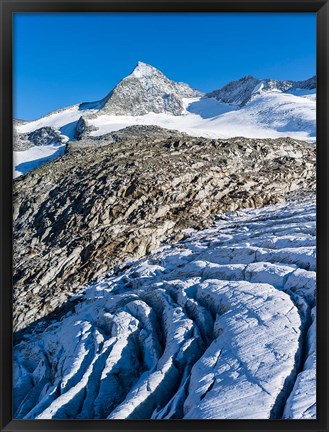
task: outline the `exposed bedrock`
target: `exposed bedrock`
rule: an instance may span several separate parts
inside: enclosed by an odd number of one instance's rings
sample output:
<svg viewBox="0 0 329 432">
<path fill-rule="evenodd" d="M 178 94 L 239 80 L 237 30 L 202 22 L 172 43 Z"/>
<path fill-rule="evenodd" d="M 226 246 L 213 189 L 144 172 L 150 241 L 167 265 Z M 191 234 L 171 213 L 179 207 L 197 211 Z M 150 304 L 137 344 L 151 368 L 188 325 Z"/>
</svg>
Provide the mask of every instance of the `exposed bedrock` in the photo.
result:
<svg viewBox="0 0 329 432">
<path fill-rule="evenodd" d="M 290 139 L 253 139 L 237 138 L 226 140 L 214 140 L 191 137 L 185 134 L 154 127 L 132 127 L 101 137 L 89 137 L 68 145 L 68 151 L 64 156 L 14 181 L 14 328 L 18 330 L 61 307 L 75 290 L 130 257 L 141 257 L 158 247 L 163 240 L 176 241 L 184 237 L 183 229 L 190 228 L 201 229 L 211 226 L 217 214 L 247 208 L 256 208 L 279 202 L 292 194 L 315 190 L 315 147 L 303 142 Z"/>
</svg>

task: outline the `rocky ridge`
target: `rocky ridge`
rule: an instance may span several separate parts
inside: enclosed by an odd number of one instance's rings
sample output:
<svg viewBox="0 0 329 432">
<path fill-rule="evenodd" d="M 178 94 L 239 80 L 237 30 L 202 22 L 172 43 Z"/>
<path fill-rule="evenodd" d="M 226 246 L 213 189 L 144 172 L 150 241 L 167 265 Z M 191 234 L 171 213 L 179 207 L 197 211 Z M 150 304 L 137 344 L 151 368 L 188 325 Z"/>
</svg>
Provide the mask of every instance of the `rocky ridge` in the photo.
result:
<svg viewBox="0 0 329 432">
<path fill-rule="evenodd" d="M 279 202 L 292 194 L 315 190 L 315 148 L 307 143 L 290 139 L 253 139 L 239 138 L 220 140 L 191 137 L 185 134 L 154 127 L 135 126 L 99 137 L 86 137 L 68 144 L 67 152 L 64 156 L 14 181 L 14 328 L 18 330 L 59 309 L 78 288 L 130 257 L 141 257 L 158 247 L 163 240 L 173 241 L 184 238 L 183 230 L 189 228 L 201 229 L 210 226 L 218 214 L 245 208 L 255 208 Z"/>
<path fill-rule="evenodd" d="M 251 76 L 246 76 L 236 81 L 232 81 L 220 89 L 210 92 L 205 95 L 205 98 L 214 98 L 221 102 L 239 106 L 242 107 L 252 100 L 256 95 L 262 92 L 277 90 L 284 92 L 292 91 L 298 89 L 311 90 L 316 88 L 316 76 L 304 81 L 297 81 L 266 79 L 262 80 Z"/>
</svg>

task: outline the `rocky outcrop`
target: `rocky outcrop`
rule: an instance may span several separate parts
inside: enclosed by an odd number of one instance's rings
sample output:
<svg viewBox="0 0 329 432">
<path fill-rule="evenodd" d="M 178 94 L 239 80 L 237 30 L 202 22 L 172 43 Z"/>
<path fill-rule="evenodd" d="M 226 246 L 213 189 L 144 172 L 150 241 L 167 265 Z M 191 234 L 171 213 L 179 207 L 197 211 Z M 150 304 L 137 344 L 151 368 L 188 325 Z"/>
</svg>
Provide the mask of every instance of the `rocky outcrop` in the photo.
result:
<svg viewBox="0 0 329 432">
<path fill-rule="evenodd" d="M 68 152 L 62 157 L 14 181 L 14 324 L 16 331 L 56 310 L 64 304 L 69 296 L 84 284 L 130 257 L 140 257 L 155 249 L 165 240 L 173 241 L 184 238 L 183 230 L 189 228 L 199 229 L 210 226 L 219 213 L 276 203 L 295 192 L 315 190 L 315 147 L 306 143 L 290 139 L 262 140 L 240 138 L 217 140 L 191 137 L 185 134 L 154 127 L 132 127 L 101 137 L 90 137 L 68 145 Z"/>
<path fill-rule="evenodd" d="M 48 126 L 42 127 L 33 131 L 29 133 L 20 133 L 16 130 L 18 125 L 14 123 L 14 134 L 13 147 L 14 151 L 21 151 L 25 150 L 34 146 L 42 146 L 49 145 L 58 146 L 63 144 L 66 140 L 64 136 L 60 132 L 58 129 Z"/>
<path fill-rule="evenodd" d="M 82 115 L 77 122 L 75 128 L 73 135 L 73 138 L 76 140 L 80 140 L 87 135 L 92 131 L 96 129 L 92 126 L 90 126 L 86 120 Z"/>
<path fill-rule="evenodd" d="M 52 127 L 43 127 L 41 128 L 36 130 L 28 134 L 28 138 L 31 142 L 32 144 L 37 146 L 48 145 L 58 145 L 62 144 L 62 141 L 60 132 L 56 129 Z"/>
<path fill-rule="evenodd" d="M 15 123 L 14 122 L 13 129 L 13 150 L 16 151 L 24 151 L 32 147 L 33 147 L 33 145 L 28 139 L 27 134 L 21 134 L 17 131 Z"/>
<path fill-rule="evenodd" d="M 294 82 L 292 89 L 298 88 L 301 89 L 310 89 L 308 90 L 316 89 L 316 76 L 315 76 L 303 81 Z"/>
</svg>

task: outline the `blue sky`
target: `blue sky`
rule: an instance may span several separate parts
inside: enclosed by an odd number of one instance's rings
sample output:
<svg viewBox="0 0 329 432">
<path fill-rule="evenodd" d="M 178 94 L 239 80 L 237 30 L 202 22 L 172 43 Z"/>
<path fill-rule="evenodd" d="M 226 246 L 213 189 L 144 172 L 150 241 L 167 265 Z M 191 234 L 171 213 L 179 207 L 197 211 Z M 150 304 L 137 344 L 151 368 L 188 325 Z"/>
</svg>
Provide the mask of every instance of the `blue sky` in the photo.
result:
<svg viewBox="0 0 329 432">
<path fill-rule="evenodd" d="M 171 79 L 186 82 L 192 86 L 203 91 L 218 89 L 229 82 L 247 75 L 263 78 L 302 80 L 315 75 L 316 41 L 316 15 L 312 13 L 197 13 L 168 13 L 164 14 L 146 13 L 20 13 L 14 15 L 14 117 L 28 120 L 37 118 L 53 110 L 76 103 L 101 99 L 124 77 L 130 73 L 138 61 L 151 64 L 159 69 Z"/>
</svg>

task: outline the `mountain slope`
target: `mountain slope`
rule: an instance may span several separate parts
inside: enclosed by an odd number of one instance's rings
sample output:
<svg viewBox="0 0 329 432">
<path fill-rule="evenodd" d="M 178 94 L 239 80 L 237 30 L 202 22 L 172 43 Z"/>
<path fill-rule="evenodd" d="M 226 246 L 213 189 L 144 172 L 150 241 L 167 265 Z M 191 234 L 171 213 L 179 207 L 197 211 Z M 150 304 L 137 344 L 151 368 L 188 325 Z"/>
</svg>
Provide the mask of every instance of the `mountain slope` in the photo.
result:
<svg viewBox="0 0 329 432">
<path fill-rule="evenodd" d="M 87 137 L 69 144 L 67 153 L 62 157 L 14 181 L 14 256 L 15 270 L 14 279 L 15 329 L 20 329 L 62 306 L 75 289 L 128 257 L 140 257 L 159 246 L 160 242 L 180 234 L 183 228 L 201 228 L 209 226 L 217 213 L 251 207 L 259 207 L 282 200 L 293 192 L 311 190 L 315 188 L 315 149 L 312 145 L 290 139 L 258 140 L 241 138 L 226 140 L 194 138 L 184 134 L 155 127 L 137 126 L 101 137 Z"/>
<path fill-rule="evenodd" d="M 213 98 L 189 98 L 184 100 L 185 112 L 180 116 L 150 113 L 143 116 L 127 116 L 99 115 L 84 119 L 91 129 L 90 136 L 100 136 L 131 125 L 155 125 L 188 133 L 192 136 L 201 136 L 209 138 L 228 138 L 238 136 L 250 138 L 271 138 L 290 137 L 315 143 L 316 133 L 316 103 L 314 94 L 298 96 L 286 93 L 270 93 L 260 95 L 241 108 L 220 102 Z"/>
</svg>

